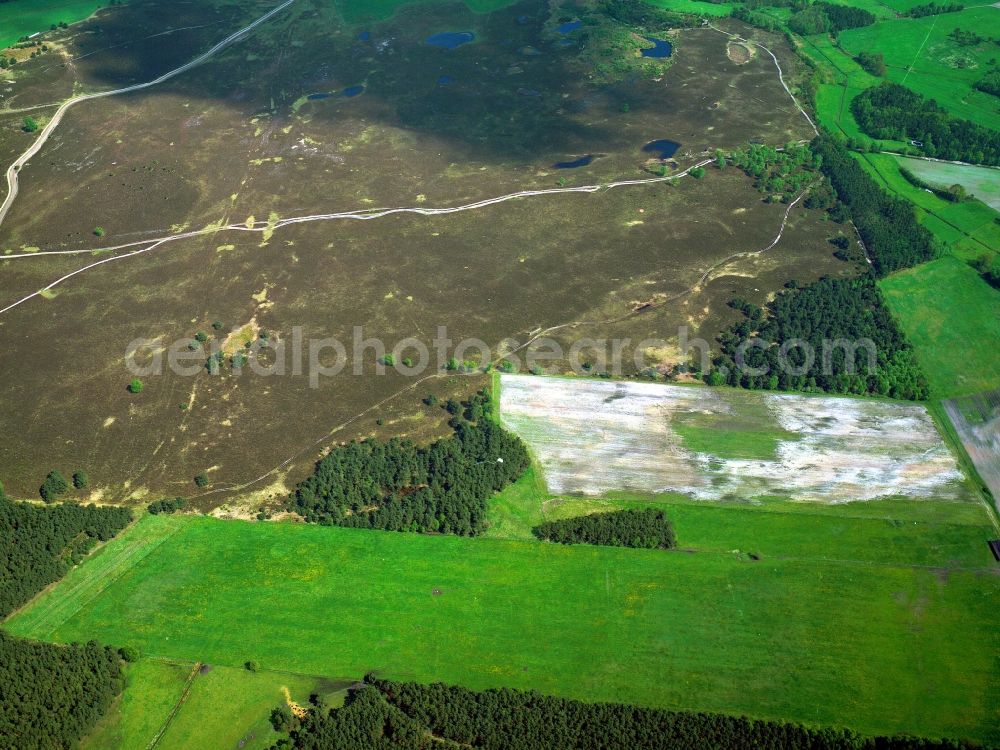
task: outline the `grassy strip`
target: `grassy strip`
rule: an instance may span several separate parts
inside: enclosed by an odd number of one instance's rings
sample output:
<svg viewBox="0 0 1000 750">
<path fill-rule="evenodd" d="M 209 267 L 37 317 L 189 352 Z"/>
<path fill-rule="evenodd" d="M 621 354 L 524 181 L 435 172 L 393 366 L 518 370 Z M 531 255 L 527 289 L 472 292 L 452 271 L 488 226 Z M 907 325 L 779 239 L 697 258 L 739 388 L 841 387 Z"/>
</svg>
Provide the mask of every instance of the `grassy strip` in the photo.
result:
<svg viewBox="0 0 1000 750">
<path fill-rule="evenodd" d="M 173 534 L 181 528 L 178 520 L 161 515 L 159 523 L 145 525 L 141 534 L 124 534 L 122 544 L 106 544 L 90 556 L 86 574 L 81 572 L 81 568 L 72 569 L 60 584 L 60 597 L 42 597 L 29 604 L 18 613 L 17 618 L 25 632 L 31 632 L 35 637 L 44 638 L 89 601 L 98 596 L 119 577 L 128 573 L 131 568 L 161 545 Z"/>
</svg>

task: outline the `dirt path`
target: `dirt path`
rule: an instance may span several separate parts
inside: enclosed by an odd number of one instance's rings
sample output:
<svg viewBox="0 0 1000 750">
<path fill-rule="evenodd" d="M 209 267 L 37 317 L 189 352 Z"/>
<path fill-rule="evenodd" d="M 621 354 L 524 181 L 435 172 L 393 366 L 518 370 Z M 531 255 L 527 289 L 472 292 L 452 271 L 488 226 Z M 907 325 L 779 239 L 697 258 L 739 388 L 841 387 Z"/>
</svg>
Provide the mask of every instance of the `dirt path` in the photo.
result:
<svg viewBox="0 0 1000 750">
<path fill-rule="evenodd" d="M 18 300 L 0 309 L 0 315 L 22 304 L 41 295 L 69 279 L 99 266 L 150 252 L 168 243 L 219 232 L 233 231 L 257 233 L 272 232 L 287 226 L 320 221 L 348 220 L 369 221 L 400 214 L 415 214 L 425 216 L 445 215 L 480 209 L 518 199 L 565 194 L 591 194 L 620 187 L 640 186 L 677 180 L 686 176 L 693 170 L 709 164 L 712 159 L 705 159 L 674 175 L 583 186 L 520 191 L 460 206 L 443 208 L 412 207 L 368 209 L 326 214 L 317 214 L 283 219 L 276 222 L 258 221 L 251 225 L 241 223 L 190 231 L 150 240 L 145 240 L 107 248 L 67 251 L 56 251 L 14 254 L 1 257 L 5 260 L 43 257 L 48 255 L 91 254 L 98 252 L 110 252 L 135 247 L 139 248 L 129 252 L 104 258 L 62 276 L 41 289 Z"/>
<path fill-rule="evenodd" d="M 4 220 L 18 194 L 18 173 L 23 166 L 38 153 L 58 126 L 66 112 L 74 106 L 86 101 L 117 95 L 131 93 L 155 86 L 179 75 L 201 64 L 226 47 L 242 39 L 254 29 L 296 1 L 287 0 L 247 26 L 233 33 L 207 51 L 185 64 L 150 81 L 113 90 L 81 95 L 70 99 L 62 103 L 42 130 L 34 142 L 6 171 L 6 177 L 8 189 L 6 198 L 0 206 L 0 226 Z"/>
</svg>

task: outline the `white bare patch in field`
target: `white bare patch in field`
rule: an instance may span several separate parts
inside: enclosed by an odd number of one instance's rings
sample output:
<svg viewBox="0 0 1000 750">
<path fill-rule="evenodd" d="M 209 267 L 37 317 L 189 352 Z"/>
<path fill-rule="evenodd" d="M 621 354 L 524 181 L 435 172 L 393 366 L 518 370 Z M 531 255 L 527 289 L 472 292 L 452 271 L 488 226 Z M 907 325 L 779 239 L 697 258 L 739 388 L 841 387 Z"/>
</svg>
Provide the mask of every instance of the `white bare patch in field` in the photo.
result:
<svg viewBox="0 0 1000 750">
<path fill-rule="evenodd" d="M 945 409 L 957 432 L 980 477 L 989 489 L 1000 511 L 1000 390 L 969 397 L 949 400 L 944 402 Z"/>
<path fill-rule="evenodd" d="M 504 424 L 524 438 L 540 462 L 551 492 L 599 495 L 616 490 L 684 493 L 703 500 L 736 497 L 783 496 L 815 502 L 838 503 L 892 496 L 931 497 L 939 499 L 968 499 L 962 475 L 923 406 L 841 398 L 735 392 L 699 387 L 502 375 L 501 384 L 501 416 Z M 710 444 L 713 429 L 725 430 L 730 421 L 746 430 L 748 419 L 754 423 L 745 440 L 763 442 L 768 458 L 737 458 L 708 451 L 699 440 L 700 451 L 690 449 L 673 423 L 687 426 L 704 419 L 704 436 Z"/>
</svg>

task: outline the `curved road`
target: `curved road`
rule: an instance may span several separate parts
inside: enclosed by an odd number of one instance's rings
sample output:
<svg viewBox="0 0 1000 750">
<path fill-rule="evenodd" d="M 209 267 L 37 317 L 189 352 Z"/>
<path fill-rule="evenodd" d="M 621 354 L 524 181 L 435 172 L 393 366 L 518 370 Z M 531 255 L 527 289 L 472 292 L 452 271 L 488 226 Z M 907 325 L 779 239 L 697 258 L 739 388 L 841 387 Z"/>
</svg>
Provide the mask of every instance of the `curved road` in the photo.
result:
<svg viewBox="0 0 1000 750">
<path fill-rule="evenodd" d="M 296 1 L 286 0 L 284 2 L 250 24 L 222 40 L 210 49 L 187 63 L 150 81 L 113 90 L 77 96 L 66 101 L 60 106 L 34 142 L 6 171 L 7 195 L 0 209 L 0 224 L 2 224 L 18 193 L 18 172 L 27 162 L 37 154 L 60 123 L 62 118 L 70 108 L 82 102 L 111 96 L 136 92 L 162 83 L 199 65 L 221 50 L 242 38 L 254 29 Z"/>
</svg>

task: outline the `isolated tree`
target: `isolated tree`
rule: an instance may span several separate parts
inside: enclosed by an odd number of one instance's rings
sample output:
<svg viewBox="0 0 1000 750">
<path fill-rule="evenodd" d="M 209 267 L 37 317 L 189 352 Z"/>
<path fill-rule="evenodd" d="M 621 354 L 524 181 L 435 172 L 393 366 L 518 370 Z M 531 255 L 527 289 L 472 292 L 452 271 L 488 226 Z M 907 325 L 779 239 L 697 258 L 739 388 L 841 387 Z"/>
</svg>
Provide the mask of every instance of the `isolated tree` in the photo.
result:
<svg viewBox="0 0 1000 750">
<path fill-rule="evenodd" d="M 142 381 L 135 377 L 129 384 L 127 388 L 130 393 L 134 394 L 138 394 L 142 392 L 144 386 Z"/>
<path fill-rule="evenodd" d="M 200 473 L 194 477 L 194 482 L 200 489 L 208 485 L 209 481 L 208 475 L 204 473 Z"/>
<path fill-rule="evenodd" d="M 23 117 L 23 124 L 22 128 L 24 132 L 31 133 L 36 132 L 39 128 L 39 124 L 34 118 L 30 116 Z"/>
<path fill-rule="evenodd" d="M 691 176 L 697 179 L 703 178 L 705 171 L 702 167 L 695 167 L 690 172 Z"/>
<path fill-rule="evenodd" d="M 253 660 L 249 660 L 245 662 L 244 666 L 247 671 L 254 672 L 258 672 L 259 666 L 257 662 Z"/>
<path fill-rule="evenodd" d="M 93 234 L 98 237 L 103 237 L 106 233 L 104 227 L 98 226 L 93 229 Z"/>
<path fill-rule="evenodd" d="M 72 480 L 73 486 L 77 489 L 85 489 L 89 483 L 88 475 L 83 471 L 76 471 L 72 476 Z"/>
</svg>

